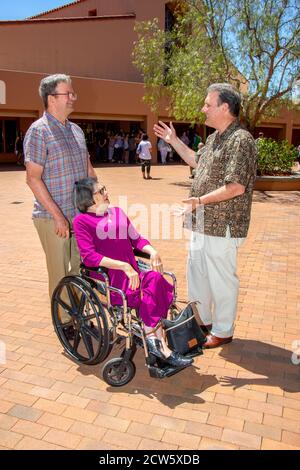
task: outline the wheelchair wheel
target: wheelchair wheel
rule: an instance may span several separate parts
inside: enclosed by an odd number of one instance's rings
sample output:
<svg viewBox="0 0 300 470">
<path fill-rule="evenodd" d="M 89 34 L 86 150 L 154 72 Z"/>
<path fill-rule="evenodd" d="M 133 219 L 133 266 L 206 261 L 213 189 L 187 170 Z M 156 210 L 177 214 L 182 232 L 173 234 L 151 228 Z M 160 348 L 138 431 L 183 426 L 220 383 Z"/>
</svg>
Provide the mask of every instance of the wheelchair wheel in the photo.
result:
<svg viewBox="0 0 300 470">
<path fill-rule="evenodd" d="M 118 357 L 110 360 L 106 363 L 102 371 L 103 378 L 107 384 L 114 387 L 118 387 L 123 386 L 130 382 L 133 378 L 135 374 L 136 370 L 134 363 L 131 361 L 125 361 L 122 357 Z"/>
<path fill-rule="evenodd" d="M 78 276 L 67 276 L 61 280 L 54 292 L 52 298 L 51 308 L 53 325 L 57 335 L 67 354 L 77 361 L 81 363 L 92 365 L 103 361 L 108 354 L 110 345 L 108 321 L 103 307 L 97 295 L 89 283 Z M 66 320 L 63 322 L 62 313 Z"/>
</svg>

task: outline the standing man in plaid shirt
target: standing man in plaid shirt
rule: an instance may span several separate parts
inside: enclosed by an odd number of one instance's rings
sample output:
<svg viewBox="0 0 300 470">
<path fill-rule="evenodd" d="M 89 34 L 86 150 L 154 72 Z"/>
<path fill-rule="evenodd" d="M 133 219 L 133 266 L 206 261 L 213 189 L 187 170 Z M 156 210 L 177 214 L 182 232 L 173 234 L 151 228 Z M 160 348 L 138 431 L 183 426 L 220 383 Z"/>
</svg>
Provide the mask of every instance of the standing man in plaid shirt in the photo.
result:
<svg viewBox="0 0 300 470">
<path fill-rule="evenodd" d="M 73 194 L 74 182 L 88 176 L 98 179 L 91 164 L 83 132 L 80 127 L 67 119 L 73 110 L 77 96 L 73 89 L 70 77 L 61 73 L 43 78 L 40 84 L 39 92 L 45 107 L 45 111 L 42 117 L 33 123 L 27 132 L 24 141 L 24 150 L 27 178 L 27 182 L 35 197 L 33 212 L 33 221 L 46 256 L 49 284 L 49 294 L 51 298 L 53 292 L 60 279 L 69 274 L 75 274 L 79 272 L 80 259 L 75 238 L 71 235 L 72 221 L 75 215 L 75 208 L 73 200 Z"/>
</svg>

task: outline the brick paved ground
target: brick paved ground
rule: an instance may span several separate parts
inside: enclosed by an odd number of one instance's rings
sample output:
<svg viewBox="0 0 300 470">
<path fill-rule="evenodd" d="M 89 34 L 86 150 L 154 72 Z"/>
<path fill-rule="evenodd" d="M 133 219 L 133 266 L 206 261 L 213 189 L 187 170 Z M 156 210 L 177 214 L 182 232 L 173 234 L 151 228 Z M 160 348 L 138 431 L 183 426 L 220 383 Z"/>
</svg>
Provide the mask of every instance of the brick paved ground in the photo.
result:
<svg viewBox="0 0 300 470">
<path fill-rule="evenodd" d="M 142 350 L 135 358 L 138 371 L 133 381 L 122 389 L 111 389 L 99 377 L 100 366 L 82 367 L 65 357 L 51 326 L 44 257 L 30 218 L 33 197 L 25 184 L 25 173 L 21 171 L 0 172 L 0 241 L 0 337 L 7 347 L 7 362 L 0 366 L 0 449 L 186 449 L 300 449 L 300 366 L 292 364 L 293 341 L 300 340 L 299 314 L 300 310 L 299 278 L 300 270 L 300 251 L 299 192 L 255 194 L 251 229 L 248 240 L 239 253 L 239 272 L 241 284 L 235 340 L 225 347 L 205 352 L 203 356 L 196 359 L 194 366 L 164 381 L 150 379 L 144 366 Z M 117 204 L 119 194 L 128 195 L 128 203 L 143 203 L 149 208 L 151 203 L 172 203 L 181 200 L 187 193 L 188 167 L 179 165 L 153 168 L 154 181 L 142 181 L 138 168 L 108 168 L 96 170 L 110 188 L 112 203 Z M 186 298 L 185 265 L 186 251 L 181 240 L 159 240 L 154 243 L 161 251 L 166 267 L 176 273 L 179 283 L 179 297 Z"/>
</svg>

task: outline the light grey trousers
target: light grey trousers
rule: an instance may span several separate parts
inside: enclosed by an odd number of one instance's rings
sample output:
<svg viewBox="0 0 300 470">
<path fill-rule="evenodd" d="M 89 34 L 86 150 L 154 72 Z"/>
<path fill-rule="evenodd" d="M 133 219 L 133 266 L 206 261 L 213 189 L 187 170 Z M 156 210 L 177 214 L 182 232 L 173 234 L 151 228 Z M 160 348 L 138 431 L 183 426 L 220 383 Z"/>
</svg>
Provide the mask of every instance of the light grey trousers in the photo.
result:
<svg viewBox="0 0 300 470">
<path fill-rule="evenodd" d="M 212 334 L 218 337 L 223 338 L 232 336 L 234 331 L 234 322 L 236 318 L 239 286 L 239 280 L 236 273 L 237 265 L 237 251 L 246 238 L 231 238 L 229 226 L 225 237 L 215 237 L 193 232 L 192 233 L 187 264 L 188 293 L 190 301 L 197 301 L 201 302 L 197 306 L 201 320 L 205 325 L 212 324 Z"/>
</svg>

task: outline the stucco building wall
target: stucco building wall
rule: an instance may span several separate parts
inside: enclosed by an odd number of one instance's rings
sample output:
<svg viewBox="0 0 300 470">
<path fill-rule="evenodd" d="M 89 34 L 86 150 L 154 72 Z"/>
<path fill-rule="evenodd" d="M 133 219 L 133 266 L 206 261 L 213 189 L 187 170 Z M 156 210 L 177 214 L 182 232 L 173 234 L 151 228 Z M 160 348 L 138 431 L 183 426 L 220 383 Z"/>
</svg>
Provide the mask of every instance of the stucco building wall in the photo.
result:
<svg viewBox="0 0 300 470">
<path fill-rule="evenodd" d="M 156 148 L 156 138 L 153 132 L 153 124 L 160 119 L 170 121 L 164 102 L 155 115 L 143 101 L 144 88 L 140 74 L 132 64 L 132 56 L 133 44 L 137 37 L 134 29 L 135 21 L 147 20 L 157 17 L 161 28 L 164 28 L 166 0 L 81 0 L 62 8 L 58 8 L 24 21 L 0 21 L 0 133 L 5 133 L 6 126 L 12 132 L 12 120 L 17 130 L 25 131 L 33 121 L 43 114 L 42 103 L 38 95 L 38 88 L 41 78 L 46 75 L 59 72 L 70 74 L 78 96 L 75 111 L 70 118 L 90 122 L 119 122 L 126 131 L 130 129 L 130 123 L 136 123 L 149 134 L 153 147 Z M 262 130 L 266 135 L 279 139 L 286 138 L 295 145 L 299 145 L 300 129 L 300 115 L 284 109 L 279 116 L 262 125 L 256 131 Z M 11 150 L 4 154 L 0 138 L 0 161 L 12 161 L 16 158 Z M 209 129 L 202 126 L 200 132 L 204 138 Z M 186 123 L 178 125 L 178 129 L 188 128 Z M 158 158 L 154 150 L 154 162 Z"/>
</svg>

